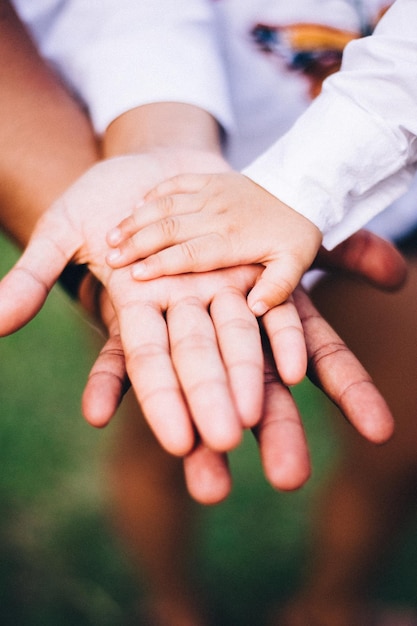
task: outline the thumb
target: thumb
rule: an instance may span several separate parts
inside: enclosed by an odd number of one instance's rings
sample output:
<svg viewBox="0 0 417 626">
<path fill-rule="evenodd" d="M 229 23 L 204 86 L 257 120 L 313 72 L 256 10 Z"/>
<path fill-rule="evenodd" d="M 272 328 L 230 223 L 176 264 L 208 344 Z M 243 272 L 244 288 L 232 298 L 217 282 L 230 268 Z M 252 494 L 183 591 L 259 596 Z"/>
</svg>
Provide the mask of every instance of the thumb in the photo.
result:
<svg viewBox="0 0 417 626">
<path fill-rule="evenodd" d="M 268 264 L 258 279 L 255 285 L 248 295 L 248 306 L 257 317 L 262 316 L 270 309 L 286 301 L 291 295 L 298 284 L 303 274 L 303 270 L 299 270 L 293 258 L 282 257 Z"/>
<path fill-rule="evenodd" d="M 76 248 L 71 240 L 71 231 L 64 223 L 60 223 L 51 211 L 41 218 L 23 254 L 15 265 L 0 282 L 0 336 L 4 336 L 14 332 L 29 322 L 38 312 L 42 307 L 50 291 L 63 270 L 74 254 Z"/>
<path fill-rule="evenodd" d="M 392 244 L 369 231 L 362 229 L 330 251 L 321 248 L 315 266 L 320 268 L 334 270 L 338 269 L 362 277 L 375 286 L 389 290 L 401 287 L 406 277 L 406 263 L 400 253 Z"/>
</svg>

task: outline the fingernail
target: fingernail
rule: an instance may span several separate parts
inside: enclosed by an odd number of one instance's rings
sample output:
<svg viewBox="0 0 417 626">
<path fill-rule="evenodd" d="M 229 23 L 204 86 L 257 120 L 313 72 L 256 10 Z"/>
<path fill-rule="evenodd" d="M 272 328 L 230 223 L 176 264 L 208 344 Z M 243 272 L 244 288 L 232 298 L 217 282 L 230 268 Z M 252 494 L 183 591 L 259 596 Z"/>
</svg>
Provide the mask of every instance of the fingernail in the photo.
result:
<svg viewBox="0 0 417 626">
<path fill-rule="evenodd" d="M 112 251 L 107 255 L 107 261 L 111 263 L 116 261 L 120 258 L 121 254 L 120 250 L 118 249 L 116 249 Z"/>
<path fill-rule="evenodd" d="M 108 232 L 107 237 L 108 242 L 112 245 L 116 245 L 120 242 L 122 234 L 120 229 L 116 227 L 114 228 Z"/>
<path fill-rule="evenodd" d="M 146 274 L 146 268 L 147 267 L 142 264 L 137 264 L 132 266 L 132 274 L 133 278 L 137 278 L 139 279 L 145 276 Z"/>
<path fill-rule="evenodd" d="M 268 310 L 268 306 L 262 301 L 257 301 L 251 306 L 250 307 L 251 311 L 258 317 L 259 317 L 265 314 Z"/>
</svg>

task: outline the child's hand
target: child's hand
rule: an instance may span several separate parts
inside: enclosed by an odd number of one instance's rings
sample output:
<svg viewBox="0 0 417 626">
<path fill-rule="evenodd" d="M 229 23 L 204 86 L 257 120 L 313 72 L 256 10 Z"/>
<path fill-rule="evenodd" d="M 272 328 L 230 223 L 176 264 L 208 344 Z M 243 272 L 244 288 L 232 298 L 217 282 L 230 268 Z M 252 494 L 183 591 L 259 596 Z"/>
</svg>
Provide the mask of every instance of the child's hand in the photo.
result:
<svg viewBox="0 0 417 626">
<path fill-rule="evenodd" d="M 255 315 L 263 315 L 268 309 L 287 300 L 314 259 L 321 244 L 322 235 L 315 225 L 242 174 L 234 173 L 216 174 L 193 174 L 177 176 L 158 185 L 146 197 L 146 204 L 138 206 L 133 214 L 108 233 L 108 244 L 116 249 L 108 254 L 107 261 L 114 269 L 142 259 L 131 268 L 134 278 L 141 280 L 188 272 L 200 272 L 243 264 L 258 263 L 265 265 L 265 269 L 248 296 L 248 303 Z"/>
</svg>

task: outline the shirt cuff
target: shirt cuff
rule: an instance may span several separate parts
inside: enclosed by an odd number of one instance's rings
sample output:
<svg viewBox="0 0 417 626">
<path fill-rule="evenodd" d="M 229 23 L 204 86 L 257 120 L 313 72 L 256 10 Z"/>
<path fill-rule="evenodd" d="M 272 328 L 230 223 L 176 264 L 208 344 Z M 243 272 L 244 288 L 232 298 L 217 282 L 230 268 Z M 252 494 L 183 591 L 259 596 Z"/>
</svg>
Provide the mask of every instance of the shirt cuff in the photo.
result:
<svg viewBox="0 0 417 626">
<path fill-rule="evenodd" d="M 315 224 L 323 234 L 323 245 L 330 250 L 364 225 L 406 190 L 415 169 L 407 166 L 408 145 L 405 138 L 386 127 L 383 121 L 332 90 L 327 89 L 309 108 L 286 135 L 244 170 L 244 174 Z"/>
</svg>

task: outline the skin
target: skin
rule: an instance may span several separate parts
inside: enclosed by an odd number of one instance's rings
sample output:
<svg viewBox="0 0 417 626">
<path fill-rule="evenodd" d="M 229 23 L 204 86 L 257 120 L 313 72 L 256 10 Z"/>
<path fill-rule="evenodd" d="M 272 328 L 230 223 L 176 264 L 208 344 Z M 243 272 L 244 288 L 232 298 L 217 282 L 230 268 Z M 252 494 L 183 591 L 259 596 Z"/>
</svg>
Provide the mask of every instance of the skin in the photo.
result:
<svg viewBox="0 0 417 626">
<path fill-rule="evenodd" d="M 248 263 L 261 263 L 266 267 L 248 294 L 248 305 L 256 315 L 263 315 L 272 307 L 285 302 L 314 260 L 323 238 L 316 226 L 246 177 L 236 172 L 215 175 L 189 174 L 173 178 L 157 186 L 145 197 L 146 205 L 140 206 L 107 235 L 108 244 L 116 248 L 106 258 L 112 267 L 121 267 L 137 261 L 132 267 L 132 274 L 137 280 L 150 279 L 163 275 L 189 272 L 199 272 Z"/>
<path fill-rule="evenodd" d="M 255 328 L 254 321 L 242 307 L 248 285 L 260 268 L 239 268 L 206 277 L 199 287 L 197 304 L 186 301 L 196 284 L 171 276 L 141 290 L 126 272 L 112 272 L 103 260 L 107 249 L 98 240 L 131 209 L 130 198 L 138 196 L 138 183 L 144 194 L 166 177 L 190 170 L 191 163 L 221 172 L 226 166 L 219 156 L 216 122 L 202 111 L 169 105 L 155 108 L 143 107 L 115 120 L 103 139 L 100 153 L 89 122 L 37 54 L 7 2 L 0 2 L 0 56 L 8 61 L 2 64 L 2 90 L 0 98 L 0 136 L 3 140 L 0 161 L 0 204 L 2 224 L 20 245 L 29 249 L 0 285 L 1 332 L 5 334 L 26 323 L 41 306 L 66 262 L 86 263 L 91 271 L 80 285 L 79 296 L 85 308 L 101 320 L 108 337 L 89 377 L 83 399 L 84 412 L 92 425 L 101 426 L 110 420 L 129 384 L 126 367 L 144 399 L 153 382 L 150 378 L 141 390 L 139 353 L 147 345 L 137 338 L 138 314 L 145 309 L 149 316 L 145 341 L 152 335 L 166 342 L 168 334 L 197 313 L 204 322 L 203 339 L 213 335 L 214 323 L 206 308 L 215 301 L 216 319 L 228 332 L 222 335 L 232 356 L 235 344 L 244 348 L 238 374 L 229 378 L 223 354 L 212 352 L 224 382 L 217 390 L 220 406 L 224 398 L 230 426 L 225 445 L 224 432 L 209 432 L 206 437 L 221 438 L 220 449 L 236 442 L 243 426 L 255 424 L 253 416 L 259 410 L 255 432 L 266 477 L 278 489 L 292 489 L 306 482 L 310 471 L 308 449 L 297 408 L 287 388 L 280 382 L 267 342 L 264 346 L 266 366 L 264 395 L 260 368 L 250 350 L 259 355 L 260 338 L 251 345 L 239 340 L 239 333 Z M 192 530 L 192 507 L 185 488 L 199 502 L 212 505 L 228 496 L 232 481 L 225 452 L 208 448 L 194 430 L 178 379 L 173 377 L 172 397 L 178 404 L 166 402 L 169 412 L 163 412 L 155 403 L 155 427 L 176 453 L 191 448 L 182 460 L 166 453 L 147 427 L 132 393 L 128 394 L 109 469 L 114 521 L 138 570 L 146 568 L 153 614 L 157 613 L 161 623 L 198 626 L 203 623 L 186 562 Z M 355 405 L 359 397 L 362 406 L 379 407 L 374 421 L 363 429 L 363 434 L 378 442 L 389 436 L 393 428 L 390 413 L 371 384 L 357 360 L 352 360 L 326 323 L 320 319 L 302 294 L 298 307 L 305 327 L 312 376 L 355 423 Z M 402 264 L 392 250 L 371 241 L 363 248 L 361 236 L 350 248 L 338 252 L 325 263 L 363 273 L 384 285 L 401 281 Z M 301 322 L 292 305 L 264 318 L 276 362 L 289 379 L 296 375 L 279 362 L 280 348 L 287 350 L 300 338 Z M 178 415 L 186 437 L 164 430 L 172 411 Z M 252 372 L 258 371 L 259 387 L 246 387 Z M 232 301 L 239 316 L 223 316 Z M 373 258 L 380 258 L 384 273 L 374 271 Z M 239 402 L 240 379 L 249 404 Z M 187 353 L 185 344 L 175 358 L 181 363 Z M 170 372 L 172 367 L 166 350 L 162 355 Z M 120 154 L 132 155 L 132 159 L 118 160 Z M 178 123 L 172 124 L 174 112 Z"/>
<path fill-rule="evenodd" d="M 371 623 L 416 624 L 416 613 L 401 603 L 396 609 L 374 598 L 374 584 L 384 572 L 415 509 L 415 492 L 417 477 L 417 430 L 415 412 L 417 396 L 416 381 L 416 335 L 415 312 L 417 304 L 417 257 L 407 253 L 408 280 L 397 293 L 384 293 L 352 277 L 328 276 L 317 284 L 312 293 L 316 306 L 337 329 L 366 367 L 389 404 L 395 418 L 395 436 L 383 446 L 373 446 L 363 439 L 334 415 L 340 440 L 340 451 L 336 463 L 322 485 L 311 512 L 309 536 L 311 540 L 304 565 L 302 585 L 289 605 L 271 624 L 282 626 L 331 626 L 335 624 L 342 626 L 366 626 Z"/>
<path fill-rule="evenodd" d="M 43 61 L 8 2 L 0 0 L 0 52 L 2 60 L 0 71 L 1 94 L 0 99 L 0 204 L 2 228 L 22 247 L 26 245 L 40 216 L 58 196 L 98 159 L 98 148 L 89 121 Z"/>
<path fill-rule="evenodd" d="M 144 284 L 133 281 L 127 269 L 112 270 L 105 261 L 106 252 L 105 233 L 131 211 L 133 203 L 165 179 L 194 169 L 218 172 L 228 170 L 220 154 L 217 126 L 210 115 L 194 107 L 173 104 L 141 107 L 114 121 L 103 140 L 103 161 L 93 166 L 62 194 L 64 189 L 96 155 L 92 133 L 81 111 L 45 66 L 7 3 L 1 3 L 1 45 L 11 64 L 2 67 L 5 90 L 0 132 L 6 138 L 10 124 L 16 124 L 15 102 L 22 106 L 22 130 L 14 143 L 7 142 L 1 170 L 5 190 L 4 205 L 6 227 L 23 245 L 33 227 L 26 250 L 16 265 L 0 283 L 0 334 L 7 334 L 24 325 L 37 313 L 62 270 L 69 262 L 86 264 L 90 271 L 80 290 L 81 299 L 87 308 L 99 314 L 108 331 L 109 339 L 99 356 L 86 387 L 83 404 L 87 419 L 97 427 L 106 424 L 116 409 L 126 388 L 128 374 L 139 401 L 146 406 L 146 417 L 161 444 L 172 454 L 192 456 L 187 466 L 194 469 L 200 446 L 208 443 L 213 452 L 205 457 L 220 459 L 214 456 L 238 445 L 243 427 L 260 425 L 270 406 L 263 401 L 260 344 L 254 333 L 256 319 L 243 310 L 243 298 L 258 269 L 250 267 L 221 272 L 221 283 L 216 274 L 201 279 L 197 302 L 189 297 L 195 286 L 190 277 L 166 277 Z M 294 318 L 286 308 L 271 310 L 266 328 L 275 355 L 282 345 L 300 345 L 300 326 L 295 336 L 299 339 L 287 341 L 294 336 Z M 39 153 L 44 154 L 43 181 L 50 180 L 57 171 L 54 159 L 57 151 L 52 132 L 60 148 L 63 142 L 60 182 L 41 197 L 33 193 L 29 172 Z M 191 319 L 198 329 L 195 357 L 202 366 L 197 373 L 187 369 L 187 336 L 181 336 L 182 319 Z M 392 429 L 392 419 L 385 408 L 376 417 L 372 428 L 358 428 L 376 442 L 386 438 Z M 293 443 L 300 462 L 299 478 L 291 483 L 302 483 L 308 475 L 306 445 L 297 437 Z M 213 381 L 211 401 L 221 410 L 221 417 L 212 423 L 210 407 L 204 404 L 207 376 Z M 164 365 L 162 387 L 165 391 L 157 403 L 153 394 L 154 376 L 146 376 L 146 371 L 160 374 L 161 358 Z M 19 188 L 24 214 L 9 210 L 8 194 Z M 27 160 L 21 169 L 11 171 L 6 163 L 14 163 L 24 147 Z M 216 321 L 229 324 L 228 332 L 215 345 Z M 72 128 L 72 119 L 80 134 L 64 133 L 65 142 L 59 141 L 62 128 Z M 43 86 L 42 99 L 33 101 L 33 87 Z M 48 199 L 59 191 L 62 195 L 46 210 Z M 393 267 L 398 267 L 398 259 L 385 249 Z M 16 69 L 29 81 L 15 81 Z M 247 389 L 245 401 L 240 401 L 240 389 Z M 77 163 L 76 167 L 65 170 L 64 163 Z M 248 327 L 252 329 L 250 345 L 246 339 Z M 137 325 L 137 319 L 147 319 L 147 324 Z M 171 359 L 168 345 L 175 346 Z M 169 421 L 163 406 L 169 406 Z M 351 407 L 346 403 L 345 412 L 349 414 Z M 299 415 L 292 404 L 291 413 Z M 179 124 L 172 123 L 174 113 Z M 359 379 L 365 374 L 358 368 Z M 47 182 L 39 189 L 49 189 Z M 225 495 L 222 488 L 216 497 Z M 242 314 L 246 321 L 242 330 Z"/>
</svg>

